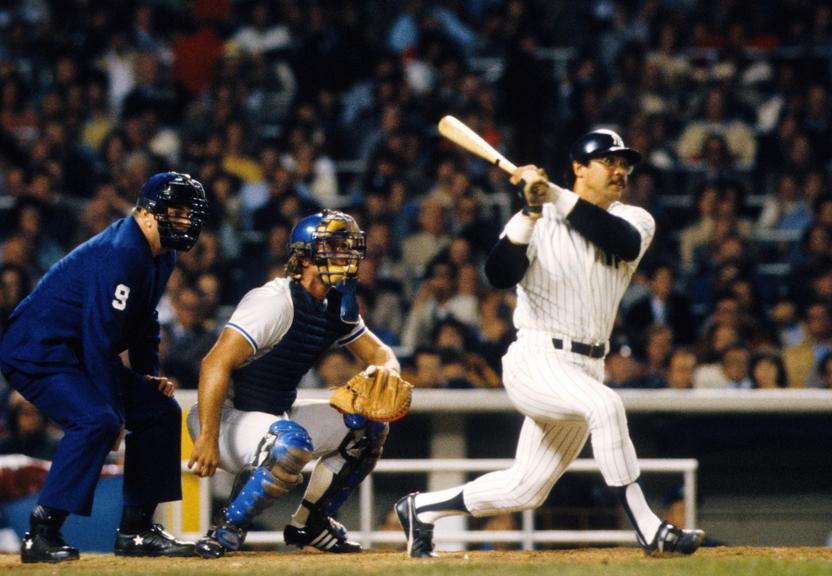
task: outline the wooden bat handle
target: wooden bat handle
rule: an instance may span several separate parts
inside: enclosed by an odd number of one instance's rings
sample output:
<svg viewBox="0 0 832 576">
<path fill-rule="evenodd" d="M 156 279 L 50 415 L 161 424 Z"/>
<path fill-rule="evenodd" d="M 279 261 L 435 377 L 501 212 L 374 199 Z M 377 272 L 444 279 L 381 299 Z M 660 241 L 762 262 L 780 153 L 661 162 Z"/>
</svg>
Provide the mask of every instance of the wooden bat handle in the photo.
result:
<svg viewBox="0 0 832 576">
<path fill-rule="evenodd" d="M 502 169 L 509 174 L 513 173 L 517 167 L 489 144 L 484 139 L 465 124 L 453 116 L 447 114 L 439 121 L 438 126 L 439 131 L 442 135 L 463 148 Z"/>
</svg>

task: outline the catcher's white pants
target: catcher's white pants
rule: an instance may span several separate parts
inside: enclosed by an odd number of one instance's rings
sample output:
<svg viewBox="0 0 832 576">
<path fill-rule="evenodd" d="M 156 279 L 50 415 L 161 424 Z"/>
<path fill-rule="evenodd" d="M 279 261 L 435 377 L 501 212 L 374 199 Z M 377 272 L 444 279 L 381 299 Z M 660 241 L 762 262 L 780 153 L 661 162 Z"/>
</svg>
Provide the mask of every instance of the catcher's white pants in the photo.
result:
<svg viewBox="0 0 832 576">
<path fill-rule="evenodd" d="M 474 517 L 539 507 L 544 502 L 554 484 L 580 452 L 590 434 L 594 456 L 608 486 L 622 486 L 634 482 L 640 474 L 636 453 L 630 438 L 624 409 L 619 394 L 603 384 L 604 359 L 595 359 L 554 348 L 549 333 L 521 333 L 502 359 L 504 385 L 510 400 L 525 417 L 520 434 L 514 464 L 509 469 L 486 474 L 466 484 L 462 493 L 466 506 Z"/>
<path fill-rule="evenodd" d="M 346 463 L 337 449 L 347 436 L 353 433 L 344 423 L 342 414 L 330 406 L 327 400 L 297 400 L 289 411 L 280 416 L 262 412 L 236 410 L 230 400 L 226 400 L 223 405 L 220 420 L 219 442 L 220 460 L 219 467 L 234 475 L 252 461 L 260 441 L 266 434 L 271 424 L 280 419 L 289 419 L 304 427 L 312 439 L 313 451 L 312 458 L 323 457 L 321 463 L 335 473 Z M 188 430 L 192 439 L 196 438 L 199 432 L 198 406 L 196 403 L 190 410 L 187 420 Z"/>
</svg>

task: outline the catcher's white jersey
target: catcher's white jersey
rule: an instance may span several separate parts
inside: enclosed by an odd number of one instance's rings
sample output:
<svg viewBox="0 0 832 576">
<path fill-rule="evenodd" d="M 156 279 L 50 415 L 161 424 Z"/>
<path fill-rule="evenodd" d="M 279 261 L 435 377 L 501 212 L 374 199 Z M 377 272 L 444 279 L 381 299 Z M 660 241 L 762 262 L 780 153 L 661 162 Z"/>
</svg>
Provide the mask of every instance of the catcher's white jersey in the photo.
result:
<svg viewBox="0 0 832 576">
<path fill-rule="evenodd" d="M 553 347 L 553 338 L 593 345 L 605 343 L 610 336 L 620 300 L 654 235 L 656 222 L 644 209 L 615 202 L 607 211 L 634 225 L 641 237 L 640 251 L 636 261 L 627 262 L 607 254 L 573 228 L 555 204 L 545 204 L 541 218 L 536 222 L 527 252 L 529 266 L 517 289 L 518 299 L 514 317 L 519 336 L 502 359 L 504 384 L 511 402 L 525 417 L 512 468 L 484 475 L 465 485 L 463 495 L 466 507 L 475 516 L 533 508 L 542 504 L 554 484 L 579 453 L 590 435 L 595 458 L 608 485 L 623 486 L 634 482 L 640 474 L 636 453 L 629 436 L 625 413 L 619 394 L 603 384 L 604 360 Z"/>
<path fill-rule="evenodd" d="M 246 363 L 253 361 L 267 353 L 280 342 L 291 326 L 294 318 L 294 310 L 290 289 L 290 278 L 276 278 L 248 292 L 235 309 L 226 326 L 240 333 L 252 346 L 254 353 Z M 359 316 L 359 320 L 353 330 L 342 338 L 336 341 L 336 345 L 342 346 L 358 338 L 366 329 L 363 319 Z"/>
</svg>

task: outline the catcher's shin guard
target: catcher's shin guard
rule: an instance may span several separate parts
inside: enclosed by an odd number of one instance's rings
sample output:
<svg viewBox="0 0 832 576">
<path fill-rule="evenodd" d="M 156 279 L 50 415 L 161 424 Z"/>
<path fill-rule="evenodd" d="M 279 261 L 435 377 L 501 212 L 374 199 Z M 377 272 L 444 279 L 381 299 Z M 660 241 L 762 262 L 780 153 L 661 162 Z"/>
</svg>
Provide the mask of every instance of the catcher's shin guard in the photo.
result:
<svg viewBox="0 0 832 576">
<path fill-rule="evenodd" d="M 254 464 L 248 466 L 240 472 L 235 480 L 235 486 L 228 504 L 223 511 L 221 520 L 210 535 L 226 549 L 235 550 L 239 548 L 245 537 L 245 531 L 252 520 L 275 500 L 302 483 L 301 471 L 311 457 L 313 448 L 310 436 L 304 428 L 290 420 L 279 420 L 272 424 L 267 434 L 260 442 Z"/>
</svg>

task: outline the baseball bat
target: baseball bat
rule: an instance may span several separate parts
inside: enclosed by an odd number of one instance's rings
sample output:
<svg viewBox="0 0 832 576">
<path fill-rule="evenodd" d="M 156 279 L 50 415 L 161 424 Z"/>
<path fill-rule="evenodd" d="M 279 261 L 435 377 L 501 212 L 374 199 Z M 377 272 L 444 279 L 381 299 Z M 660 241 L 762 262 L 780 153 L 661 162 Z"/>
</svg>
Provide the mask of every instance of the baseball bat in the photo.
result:
<svg viewBox="0 0 832 576">
<path fill-rule="evenodd" d="M 454 116 L 446 115 L 438 123 L 439 132 L 445 137 L 470 152 L 484 159 L 490 163 L 502 169 L 509 174 L 513 173 L 517 167 L 489 144 L 468 126 Z"/>
</svg>

